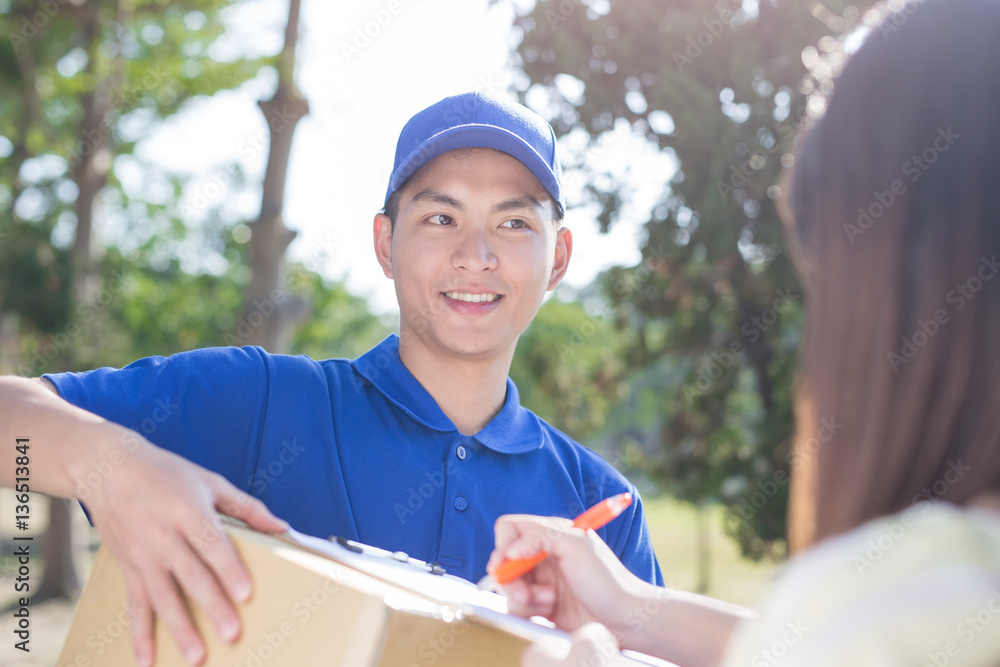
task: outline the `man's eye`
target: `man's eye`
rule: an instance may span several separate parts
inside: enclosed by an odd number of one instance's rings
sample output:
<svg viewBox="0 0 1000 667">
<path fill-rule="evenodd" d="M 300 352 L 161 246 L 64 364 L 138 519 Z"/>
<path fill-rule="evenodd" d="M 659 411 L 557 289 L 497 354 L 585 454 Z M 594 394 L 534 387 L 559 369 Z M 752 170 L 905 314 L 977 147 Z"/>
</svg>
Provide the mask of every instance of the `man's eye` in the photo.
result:
<svg viewBox="0 0 1000 667">
<path fill-rule="evenodd" d="M 433 224 L 442 226 L 452 224 L 454 219 L 450 216 L 442 214 L 435 214 L 426 219 L 427 221 Z"/>
<path fill-rule="evenodd" d="M 501 224 L 502 227 L 506 227 L 514 229 L 523 229 L 528 227 L 528 223 L 521 219 L 512 219 L 506 221 Z"/>
</svg>

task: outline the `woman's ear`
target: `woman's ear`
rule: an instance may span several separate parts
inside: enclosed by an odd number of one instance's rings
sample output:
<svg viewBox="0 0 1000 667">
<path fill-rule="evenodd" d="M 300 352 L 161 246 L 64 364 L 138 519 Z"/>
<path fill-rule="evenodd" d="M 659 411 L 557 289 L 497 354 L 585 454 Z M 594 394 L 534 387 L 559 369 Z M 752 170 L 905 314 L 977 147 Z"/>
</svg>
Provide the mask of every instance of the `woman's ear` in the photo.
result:
<svg viewBox="0 0 1000 667">
<path fill-rule="evenodd" d="M 392 255 L 392 223 L 389 217 L 384 214 L 380 213 L 375 216 L 373 224 L 374 246 L 377 258 L 381 266 L 386 277 L 393 279 L 391 253 Z"/>
</svg>

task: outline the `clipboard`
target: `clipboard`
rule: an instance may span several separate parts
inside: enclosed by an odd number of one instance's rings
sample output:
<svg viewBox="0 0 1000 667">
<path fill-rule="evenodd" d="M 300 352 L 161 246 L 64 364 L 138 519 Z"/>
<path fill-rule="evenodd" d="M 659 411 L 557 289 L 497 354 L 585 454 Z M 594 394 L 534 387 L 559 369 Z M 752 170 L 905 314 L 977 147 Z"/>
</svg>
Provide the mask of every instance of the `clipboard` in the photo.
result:
<svg viewBox="0 0 1000 667">
<path fill-rule="evenodd" d="M 522 650 L 533 642 L 542 642 L 564 652 L 569 647 L 569 634 L 545 624 L 507 614 L 505 597 L 478 589 L 474 584 L 444 572 L 439 566 L 344 539 L 323 540 L 291 530 L 281 535 L 261 533 L 225 518 L 224 526 L 255 582 L 252 599 L 236 606 L 244 630 L 234 644 L 223 643 L 200 608 L 187 602 L 206 647 L 205 667 L 457 667 L 471 665 L 490 667 L 517 667 Z M 121 569 L 105 547 L 101 546 L 80 600 L 57 667 L 126 666 L 135 665 L 130 638 L 131 613 Z M 162 623 L 155 623 L 155 667 L 187 667 L 181 653 Z M 631 651 L 626 664 L 668 666 L 672 664 Z"/>
</svg>

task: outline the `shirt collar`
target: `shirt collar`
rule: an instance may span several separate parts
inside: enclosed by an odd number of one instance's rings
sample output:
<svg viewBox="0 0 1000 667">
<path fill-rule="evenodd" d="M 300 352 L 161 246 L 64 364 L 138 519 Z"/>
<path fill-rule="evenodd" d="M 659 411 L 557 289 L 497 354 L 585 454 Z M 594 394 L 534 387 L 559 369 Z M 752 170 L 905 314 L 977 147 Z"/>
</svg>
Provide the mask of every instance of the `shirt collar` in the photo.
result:
<svg viewBox="0 0 1000 667">
<path fill-rule="evenodd" d="M 415 420 L 432 429 L 444 432 L 457 432 L 455 425 L 442 411 L 434 399 L 404 365 L 399 356 L 399 340 L 397 335 L 392 334 L 366 353 L 350 362 L 356 372 L 366 379 L 390 401 Z M 518 391 L 510 377 L 506 382 L 506 397 L 502 410 L 473 438 L 484 446 L 499 453 L 510 454 L 526 453 L 540 448 L 543 443 L 543 431 L 539 418 L 533 413 L 520 405 Z"/>
</svg>

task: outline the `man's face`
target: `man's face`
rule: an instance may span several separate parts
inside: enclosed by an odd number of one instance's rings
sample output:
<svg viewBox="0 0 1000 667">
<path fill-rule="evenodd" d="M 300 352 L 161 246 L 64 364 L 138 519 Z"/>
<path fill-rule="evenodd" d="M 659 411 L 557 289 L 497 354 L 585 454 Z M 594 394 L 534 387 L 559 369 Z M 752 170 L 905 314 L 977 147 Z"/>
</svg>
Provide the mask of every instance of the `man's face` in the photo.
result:
<svg viewBox="0 0 1000 667">
<path fill-rule="evenodd" d="M 384 271 L 394 282 L 401 313 L 401 339 L 435 353 L 485 357 L 512 352 L 517 339 L 535 315 L 546 291 L 555 288 L 567 268 L 572 246 L 569 230 L 556 228 L 554 202 L 534 175 L 518 160 L 497 150 L 477 148 L 447 152 L 425 165 L 407 183 L 402 194 L 394 231 L 387 217 L 379 214 L 375 221 L 375 247 Z"/>
</svg>

